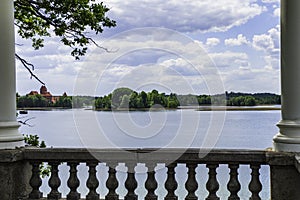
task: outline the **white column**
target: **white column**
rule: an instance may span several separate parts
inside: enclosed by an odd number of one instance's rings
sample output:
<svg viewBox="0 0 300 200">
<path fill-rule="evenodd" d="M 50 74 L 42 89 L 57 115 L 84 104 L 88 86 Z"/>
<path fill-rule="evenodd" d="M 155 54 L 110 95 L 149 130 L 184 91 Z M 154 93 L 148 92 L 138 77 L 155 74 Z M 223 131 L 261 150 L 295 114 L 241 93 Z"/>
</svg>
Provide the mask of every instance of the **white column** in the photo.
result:
<svg viewBox="0 0 300 200">
<path fill-rule="evenodd" d="M 14 53 L 15 55 L 14 26 L 14 17 L 13 0 L 1 0 L 0 13 L 0 149 L 7 148 L 12 148 L 23 145 L 23 137 L 18 131 L 19 125 L 16 119 L 16 91 L 15 58 Z"/>
<path fill-rule="evenodd" d="M 273 138 L 275 151 L 300 152 L 300 0 L 281 0 L 281 84 L 282 106 L 282 120 L 277 125 L 281 131 Z"/>
</svg>

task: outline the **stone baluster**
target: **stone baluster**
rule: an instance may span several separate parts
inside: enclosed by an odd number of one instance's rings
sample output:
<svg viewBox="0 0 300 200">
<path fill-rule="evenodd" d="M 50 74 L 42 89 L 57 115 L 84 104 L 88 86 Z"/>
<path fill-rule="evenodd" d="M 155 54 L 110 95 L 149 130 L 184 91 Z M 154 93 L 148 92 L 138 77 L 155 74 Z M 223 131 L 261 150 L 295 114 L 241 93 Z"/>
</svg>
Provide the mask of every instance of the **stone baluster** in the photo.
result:
<svg viewBox="0 0 300 200">
<path fill-rule="evenodd" d="M 227 185 L 227 188 L 230 193 L 228 200 L 240 200 L 238 193 L 241 188 L 241 186 L 238 179 L 238 171 L 239 165 L 237 164 L 229 164 L 230 172 L 230 177 L 229 181 Z"/>
<path fill-rule="evenodd" d="M 67 184 L 70 189 L 70 191 L 68 195 L 67 196 L 67 200 L 78 200 L 80 199 L 80 195 L 77 191 L 77 187 L 78 188 L 80 184 L 79 180 L 77 176 L 77 166 L 80 164 L 77 162 L 68 162 L 68 164 L 70 167 L 70 174 L 69 178 L 67 182 Z"/>
<path fill-rule="evenodd" d="M 107 187 L 109 191 L 107 195 L 105 196 L 105 200 L 118 200 L 119 198 L 118 193 L 117 195 L 116 190 L 118 187 L 118 181 L 116 177 L 116 169 L 117 164 L 109 164 L 109 168 L 108 172 L 109 174 L 108 178 L 106 182 L 106 187 Z"/>
<path fill-rule="evenodd" d="M 89 176 L 86 183 L 87 188 L 88 186 L 89 192 L 86 197 L 86 200 L 99 200 L 99 195 L 96 191 L 99 185 L 99 182 L 96 175 L 97 172 L 96 167 L 98 164 L 98 162 L 87 162 L 87 164 L 86 164 L 89 168 Z"/>
<path fill-rule="evenodd" d="M 61 181 L 58 175 L 58 167 L 60 163 L 58 162 L 50 162 L 49 164 L 51 167 L 51 176 L 48 183 L 51 189 L 51 191 L 48 195 L 48 199 L 55 200 L 57 200 L 61 198 L 61 194 L 58 190 L 59 186 L 61 185 Z"/>
<path fill-rule="evenodd" d="M 125 186 L 128 192 L 125 197 L 124 199 L 127 200 L 137 200 L 138 198 L 138 197 L 135 193 L 135 189 L 138 187 L 137 182 L 135 178 L 135 173 L 134 169 L 136 164 L 130 163 L 127 164 L 128 167 L 127 178 L 125 182 Z"/>
<path fill-rule="evenodd" d="M 189 163 L 187 164 L 186 164 L 188 168 L 188 178 L 185 184 L 185 188 L 187 189 L 188 193 L 186 197 L 185 196 L 185 200 L 197 200 L 198 198 L 195 193 L 195 192 L 198 188 L 198 184 L 196 180 L 196 172 L 195 170 L 197 166 L 198 165 L 193 163 Z"/>
<path fill-rule="evenodd" d="M 216 177 L 217 173 L 216 174 L 216 169 L 218 166 L 218 164 L 207 164 L 206 166 L 209 170 L 208 174 L 209 174 L 208 180 L 206 184 L 206 189 L 208 190 L 209 194 L 206 200 L 219 200 L 219 198 L 216 194 L 219 188 L 219 184 Z"/>
<path fill-rule="evenodd" d="M 262 189 L 262 185 L 259 178 L 260 172 L 259 174 L 260 165 L 258 164 L 250 164 L 250 168 L 252 169 L 251 176 L 251 180 L 249 186 L 249 190 L 250 190 L 252 194 L 250 198 L 250 200 L 261 200 L 261 197 L 260 199 L 259 194 Z"/>
<path fill-rule="evenodd" d="M 29 200 L 36 200 L 41 198 L 42 196 L 42 194 L 39 189 L 42 184 L 42 181 L 40 175 L 40 166 L 41 162 L 31 162 L 32 168 L 32 175 L 30 181 L 30 185 L 32 188 L 32 190 L 30 194 L 29 195 Z"/>
<path fill-rule="evenodd" d="M 155 193 L 156 188 L 157 190 L 158 184 L 155 178 L 155 168 L 156 164 L 152 163 L 147 163 L 148 170 L 147 175 L 147 179 L 145 183 L 145 187 L 147 190 L 148 191 L 146 196 L 145 199 L 146 200 L 157 200 L 158 198 L 158 197 Z"/>
<path fill-rule="evenodd" d="M 165 198 L 163 199 L 168 200 L 177 200 L 178 198 L 175 194 L 175 192 L 178 186 L 175 176 L 175 168 L 177 165 L 176 163 L 172 163 L 167 166 L 168 170 L 167 175 L 167 179 L 165 183 L 165 187 L 168 192 Z"/>
</svg>

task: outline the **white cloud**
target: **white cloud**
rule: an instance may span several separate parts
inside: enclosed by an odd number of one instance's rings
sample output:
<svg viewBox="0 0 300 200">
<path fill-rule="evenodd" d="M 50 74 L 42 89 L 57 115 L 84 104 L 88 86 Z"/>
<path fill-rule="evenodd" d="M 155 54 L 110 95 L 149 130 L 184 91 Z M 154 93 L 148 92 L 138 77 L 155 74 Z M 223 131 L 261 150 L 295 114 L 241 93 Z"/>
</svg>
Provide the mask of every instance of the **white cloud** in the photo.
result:
<svg viewBox="0 0 300 200">
<path fill-rule="evenodd" d="M 273 15 L 276 17 L 280 17 L 280 8 L 275 8 L 274 12 L 273 10 Z"/>
<path fill-rule="evenodd" d="M 165 67 L 166 68 L 166 72 L 170 75 L 181 76 L 200 76 L 201 74 L 201 72 L 196 68 L 192 65 L 186 60 L 182 58 L 178 58 L 174 59 L 171 59 L 163 61 L 160 65 Z"/>
<path fill-rule="evenodd" d="M 264 59 L 266 63 L 265 68 L 268 69 L 279 69 L 279 57 L 277 56 L 267 55 L 263 57 L 265 58 Z"/>
<path fill-rule="evenodd" d="M 136 27 L 164 27 L 183 32 L 208 31 L 225 31 L 230 29 L 230 28 L 244 24 L 249 20 L 256 16 L 261 14 L 266 8 L 257 4 L 257 3 L 252 0 L 204 0 L 198 1 L 188 0 L 184 1 L 178 0 L 167 1 L 161 0 L 133 0 L 129 1 L 113 0 L 103 2 L 111 8 L 109 16 L 118 19 L 117 29 L 126 30 Z"/>
<path fill-rule="evenodd" d="M 224 51 L 226 52 L 216 53 L 211 53 L 209 54 L 212 59 L 216 64 L 219 70 L 224 71 L 224 70 L 227 71 L 230 69 L 236 69 L 240 67 L 244 67 L 249 66 L 248 56 L 246 53 L 234 52 L 228 51 Z"/>
<path fill-rule="evenodd" d="M 225 39 L 225 45 L 230 46 L 240 46 L 246 44 L 250 43 L 249 42 L 245 36 L 242 35 L 244 34 L 240 34 L 236 37 L 238 38 L 233 38 Z"/>
<path fill-rule="evenodd" d="M 220 81 L 220 77 L 218 77 L 217 69 L 201 46 L 199 46 L 200 43 L 176 32 L 165 29 L 154 29 L 151 28 L 147 29 L 133 30 L 130 35 L 127 32 L 110 39 L 104 44 L 112 48 L 119 47 L 118 51 L 107 54 L 102 54 L 97 51 L 93 52 L 86 61 L 79 76 L 79 82 L 83 84 L 83 88 L 80 92 L 96 92 L 93 88 L 98 85 L 97 94 L 102 94 L 106 91 L 111 91 L 117 87 L 129 87 L 133 89 L 144 87 L 146 85 L 153 85 L 153 87 L 166 87 L 170 91 L 178 93 L 200 93 L 200 90 L 192 92 L 198 88 L 206 88 L 211 82 L 214 88 L 210 88 L 211 93 L 220 93 L 222 86 L 218 85 Z M 134 59 L 138 59 L 140 63 L 130 63 Z M 156 55 L 152 57 L 148 55 Z M 143 59 L 144 55 L 146 59 Z"/>
<path fill-rule="evenodd" d="M 215 46 L 219 44 L 220 43 L 220 39 L 216 38 L 207 38 L 206 43 L 207 46 Z"/>
<path fill-rule="evenodd" d="M 254 35 L 253 38 L 253 47 L 258 50 L 263 50 L 268 51 L 274 48 L 274 43 L 270 35 L 266 34 L 261 34 L 263 35 Z"/>
<path fill-rule="evenodd" d="M 280 42 L 280 27 L 278 24 L 277 26 L 271 29 L 265 34 L 258 35 L 254 35 L 253 38 L 252 45 L 254 49 L 265 52 L 264 53 L 264 57 L 265 63 L 266 63 L 265 68 L 270 69 L 274 68 L 277 69 L 279 68 L 279 62 Z"/>
<path fill-rule="evenodd" d="M 280 0 L 262 0 L 263 3 L 280 3 Z"/>
<path fill-rule="evenodd" d="M 253 47 L 258 50 L 264 50 L 262 51 L 272 52 L 279 49 L 279 46 L 280 28 L 278 24 L 277 26 L 271 29 L 265 34 L 258 35 L 254 35 L 252 41 L 253 39 Z"/>
<path fill-rule="evenodd" d="M 277 49 L 279 49 L 280 37 L 280 27 L 278 24 L 277 26 L 269 30 L 268 33 L 271 37 L 272 38 L 274 43 L 274 47 Z"/>
<path fill-rule="evenodd" d="M 256 88 L 255 92 L 266 92 L 279 93 L 279 72 L 278 70 L 274 70 L 263 68 L 265 69 L 240 69 L 232 70 L 227 74 L 223 76 L 224 78 L 225 89 L 228 91 L 253 92 L 252 88 Z"/>
</svg>

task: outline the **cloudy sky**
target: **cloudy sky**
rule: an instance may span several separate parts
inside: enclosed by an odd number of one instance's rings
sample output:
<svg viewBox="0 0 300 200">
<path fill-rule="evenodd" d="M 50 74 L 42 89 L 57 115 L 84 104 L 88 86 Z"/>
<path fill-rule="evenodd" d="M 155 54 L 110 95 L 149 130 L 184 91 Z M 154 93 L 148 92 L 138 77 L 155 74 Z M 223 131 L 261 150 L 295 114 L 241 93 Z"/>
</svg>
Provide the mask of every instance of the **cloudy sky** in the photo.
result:
<svg viewBox="0 0 300 200">
<path fill-rule="evenodd" d="M 35 72 L 46 84 L 51 93 L 59 95 L 65 92 L 69 94 L 78 94 L 101 95 L 106 94 L 118 87 L 129 87 L 137 91 L 157 89 L 162 92 L 191 93 L 216 93 L 224 91 L 247 92 L 265 92 L 280 93 L 279 64 L 279 0 L 162 0 L 130 0 L 126 1 L 116 0 L 103 1 L 111 9 L 108 16 L 117 21 L 117 27 L 105 30 L 104 34 L 93 37 L 97 42 L 112 51 L 107 53 L 98 48 L 91 46 L 87 56 L 78 61 L 69 55 L 71 50 L 67 47 L 59 44 L 59 38 L 53 37 L 47 40 L 44 49 L 37 51 L 32 50 L 29 41 L 25 41 L 17 37 L 17 43 L 24 45 L 15 47 L 18 53 L 36 66 Z M 30 78 L 28 73 L 17 61 L 17 91 L 23 95 L 32 90 L 38 90 L 41 84 Z"/>
</svg>

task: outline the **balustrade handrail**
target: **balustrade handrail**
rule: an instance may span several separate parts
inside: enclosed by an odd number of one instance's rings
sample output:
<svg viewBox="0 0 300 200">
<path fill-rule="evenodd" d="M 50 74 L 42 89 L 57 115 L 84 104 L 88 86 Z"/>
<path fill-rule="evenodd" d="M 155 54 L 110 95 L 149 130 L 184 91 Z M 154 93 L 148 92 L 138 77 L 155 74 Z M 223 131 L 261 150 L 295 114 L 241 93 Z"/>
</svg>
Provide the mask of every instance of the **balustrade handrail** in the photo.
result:
<svg viewBox="0 0 300 200">
<path fill-rule="evenodd" d="M 97 149 L 75 148 L 26 148 L 22 151 L 24 156 L 18 156 L 21 158 L 30 161 L 58 161 L 62 162 L 75 161 L 81 162 L 94 161 L 107 162 L 105 161 L 114 162 L 128 162 L 143 163 L 153 161 L 157 163 L 169 163 L 172 161 L 179 163 L 191 162 L 204 164 L 209 163 L 227 164 L 232 163 L 244 164 L 259 163 L 265 165 L 269 164 L 276 165 L 293 165 L 296 159 L 294 153 L 281 152 L 277 152 L 265 150 L 232 149 L 207 149 L 191 148 L 187 149 L 175 148 L 158 149 L 156 148 L 134 149 Z M 176 158 L 176 160 L 172 159 Z"/>
</svg>

